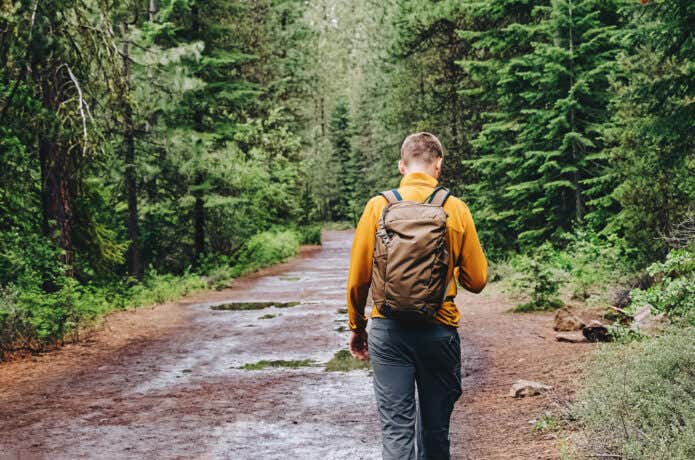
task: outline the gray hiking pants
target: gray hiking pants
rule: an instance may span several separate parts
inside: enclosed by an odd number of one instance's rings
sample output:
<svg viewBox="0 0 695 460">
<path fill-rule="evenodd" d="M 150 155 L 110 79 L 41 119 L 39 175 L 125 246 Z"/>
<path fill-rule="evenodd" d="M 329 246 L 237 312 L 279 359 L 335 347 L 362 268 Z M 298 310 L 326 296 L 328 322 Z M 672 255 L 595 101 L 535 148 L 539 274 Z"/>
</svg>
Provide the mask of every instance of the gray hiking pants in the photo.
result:
<svg viewBox="0 0 695 460">
<path fill-rule="evenodd" d="M 393 319 L 373 318 L 368 337 L 368 344 L 378 411 L 382 428 L 384 460 L 430 460 L 449 459 L 449 423 L 454 404 L 461 394 L 461 380 L 460 339 L 455 328 L 438 324 L 410 324 Z M 415 391 L 417 387 L 417 405 Z"/>
</svg>

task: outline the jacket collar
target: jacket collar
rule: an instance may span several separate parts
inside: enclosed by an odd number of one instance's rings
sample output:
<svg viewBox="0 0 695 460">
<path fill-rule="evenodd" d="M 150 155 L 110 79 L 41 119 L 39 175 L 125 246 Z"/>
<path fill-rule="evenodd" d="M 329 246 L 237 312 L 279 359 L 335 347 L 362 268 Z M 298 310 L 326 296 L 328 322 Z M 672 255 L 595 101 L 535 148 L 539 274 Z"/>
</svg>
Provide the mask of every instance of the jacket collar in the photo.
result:
<svg viewBox="0 0 695 460">
<path fill-rule="evenodd" d="M 426 173 L 422 172 L 414 172 L 408 174 L 403 177 L 400 183 L 400 186 L 425 186 L 433 188 L 437 186 L 438 182 L 435 178 Z"/>
</svg>

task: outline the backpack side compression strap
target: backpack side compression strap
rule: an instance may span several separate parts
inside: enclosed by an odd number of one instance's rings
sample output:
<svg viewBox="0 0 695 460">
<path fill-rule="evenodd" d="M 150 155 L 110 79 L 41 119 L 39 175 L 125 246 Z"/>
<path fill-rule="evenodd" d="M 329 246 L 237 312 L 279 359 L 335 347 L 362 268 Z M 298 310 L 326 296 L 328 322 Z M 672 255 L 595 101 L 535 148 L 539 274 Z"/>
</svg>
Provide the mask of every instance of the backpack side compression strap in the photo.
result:
<svg viewBox="0 0 695 460">
<path fill-rule="evenodd" d="M 396 188 L 391 190 L 386 191 L 379 193 L 386 198 L 390 205 L 397 202 L 402 201 L 402 197 Z"/>
<path fill-rule="evenodd" d="M 444 205 L 450 194 L 449 190 L 444 187 L 438 186 L 432 193 L 427 201 L 427 203 L 440 207 Z"/>
</svg>

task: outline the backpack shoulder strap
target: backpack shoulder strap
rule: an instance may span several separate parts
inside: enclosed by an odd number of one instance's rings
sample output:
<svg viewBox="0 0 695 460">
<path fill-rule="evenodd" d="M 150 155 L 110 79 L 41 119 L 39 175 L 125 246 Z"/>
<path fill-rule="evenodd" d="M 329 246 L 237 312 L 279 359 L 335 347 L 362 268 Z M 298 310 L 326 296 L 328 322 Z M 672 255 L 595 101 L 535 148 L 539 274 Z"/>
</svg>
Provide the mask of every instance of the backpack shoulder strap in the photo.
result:
<svg viewBox="0 0 695 460">
<path fill-rule="evenodd" d="M 443 206 L 446 201 L 450 195 L 450 191 L 444 187 L 438 185 L 435 189 L 426 201 L 426 202 L 435 206 L 439 206 L 439 207 Z"/>
<path fill-rule="evenodd" d="M 383 196 L 383 197 L 387 199 L 388 203 L 391 204 L 401 201 L 402 201 L 402 197 L 398 191 L 397 189 L 391 189 L 393 190 L 384 191 L 379 194 Z"/>
</svg>

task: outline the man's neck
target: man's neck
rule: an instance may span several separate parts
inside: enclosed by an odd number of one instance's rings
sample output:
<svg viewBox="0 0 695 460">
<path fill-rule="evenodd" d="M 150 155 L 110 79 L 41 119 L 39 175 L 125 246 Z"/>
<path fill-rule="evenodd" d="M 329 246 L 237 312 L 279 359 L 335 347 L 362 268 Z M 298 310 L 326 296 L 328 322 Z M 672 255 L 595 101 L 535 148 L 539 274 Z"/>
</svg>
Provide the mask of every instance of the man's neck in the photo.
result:
<svg viewBox="0 0 695 460">
<path fill-rule="evenodd" d="M 412 167 L 414 168 L 409 168 L 405 170 L 403 175 L 406 176 L 409 174 L 415 173 L 419 173 L 426 174 L 430 176 L 435 179 L 438 179 L 436 172 L 430 169 L 426 168 L 422 168 Z"/>
</svg>

